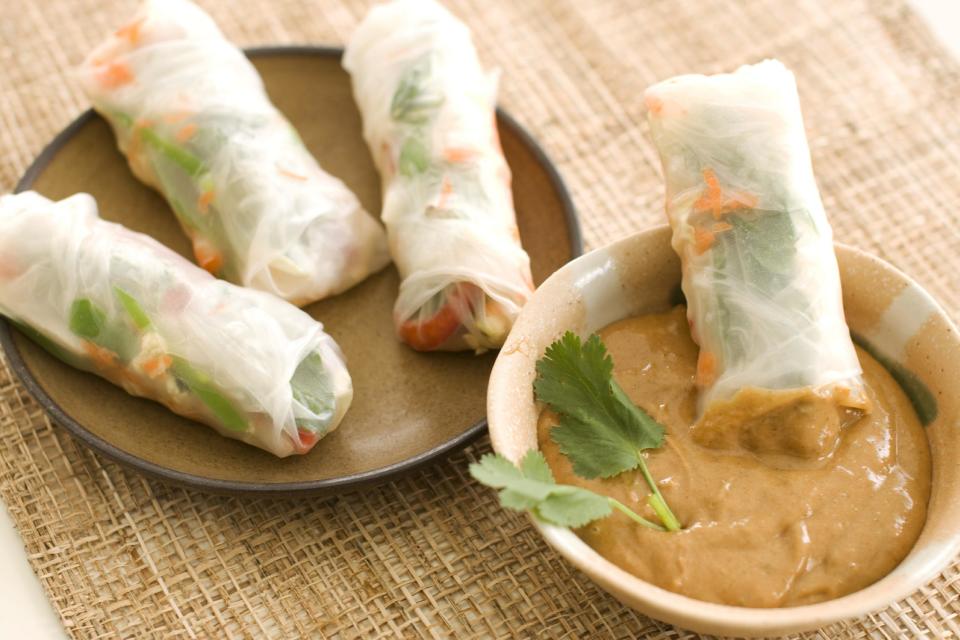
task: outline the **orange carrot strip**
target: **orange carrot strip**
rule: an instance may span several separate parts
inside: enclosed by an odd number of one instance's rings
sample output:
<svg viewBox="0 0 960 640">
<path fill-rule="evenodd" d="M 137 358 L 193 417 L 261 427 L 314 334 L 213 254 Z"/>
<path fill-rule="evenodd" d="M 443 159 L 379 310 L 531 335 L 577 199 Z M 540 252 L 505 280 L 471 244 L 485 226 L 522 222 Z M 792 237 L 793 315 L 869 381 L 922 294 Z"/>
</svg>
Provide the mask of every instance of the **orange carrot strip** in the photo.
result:
<svg viewBox="0 0 960 640">
<path fill-rule="evenodd" d="M 215 275 L 219 272 L 223 265 L 223 254 L 205 238 L 196 235 L 193 239 L 193 250 L 198 263 L 202 268 Z"/>
<path fill-rule="evenodd" d="M 476 155 L 476 150 L 468 148 L 454 147 L 444 149 L 443 154 L 444 159 L 452 163 L 461 163 L 466 161 Z"/>
<path fill-rule="evenodd" d="M 701 255 L 711 248 L 715 240 L 715 234 L 710 230 L 700 227 L 696 227 L 694 230 L 694 244 L 697 255 Z"/>
<path fill-rule="evenodd" d="M 172 357 L 167 354 L 162 354 L 144 361 L 142 367 L 146 374 L 152 378 L 156 378 L 166 372 L 168 368 L 172 365 Z"/>
<path fill-rule="evenodd" d="M 696 376 L 696 382 L 699 386 L 704 387 L 711 385 L 714 381 L 716 377 L 717 360 L 714 354 L 705 350 L 701 350 L 698 357 Z"/>
<path fill-rule="evenodd" d="M 115 362 L 115 357 L 113 352 L 85 339 L 82 344 L 84 350 L 97 366 L 103 368 L 107 368 L 113 366 Z"/>
<path fill-rule="evenodd" d="M 214 192 L 212 189 L 208 189 L 200 195 L 197 201 L 197 207 L 200 213 L 205 214 L 209 212 L 210 205 L 214 199 Z"/>
<path fill-rule="evenodd" d="M 702 171 L 706 185 L 704 192 L 693 204 L 694 211 L 703 213 L 708 212 L 712 214 L 715 219 L 720 220 L 723 214 L 742 208 L 751 209 L 757 207 L 758 199 L 755 195 L 747 193 L 737 193 L 725 198 L 718 178 L 712 169 L 707 168 Z"/>
<path fill-rule="evenodd" d="M 108 63 L 104 68 L 98 71 L 97 78 L 101 85 L 106 89 L 115 89 L 130 83 L 134 80 L 134 76 L 128 65 L 122 62 L 113 61 Z"/>
<path fill-rule="evenodd" d="M 114 34 L 119 38 L 123 38 L 128 40 L 133 44 L 137 44 L 140 38 L 140 30 L 145 18 L 142 17 L 119 28 Z"/>
<path fill-rule="evenodd" d="M 657 97 L 648 94 L 645 98 L 645 104 L 647 108 L 652 114 L 657 115 L 661 113 L 663 108 L 663 104 L 662 100 Z"/>
<path fill-rule="evenodd" d="M 304 181 L 308 180 L 308 177 L 294 172 L 287 169 L 277 164 L 277 170 L 279 174 L 299 181 Z"/>
<path fill-rule="evenodd" d="M 702 196 L 694 202 L 693 207 L 696 212 L 710 212 L 715 218 L 719 219 L 723 212 L 723 195 L 719 180 L 713 170 L 708 168 L 703 170 L 703 176 L 707 186 Z"/>
<path fill-rule="evenodd" d="M 733 227 L 730 223 L 721 221 L 713 223 L 712 229 L 713 233 L 721 233 L 733 229 Z"/>
<path fill-rule="evenodd" d="M 445 207 L 447 201 L 453 193 L 453 188 L 447 176 L 444 176 L 441 187 L 441 191 L 436 206 L 437 208 L 442 209 Z"/>
<path fill-rule="evenodd" d="M 750 209 L 754 209 L 758 204 L 758 199 L 755 195 L 747 193 L 736 193 L 731 199 L 731 205 L 739 205 L 743 208 Z"/>
<path fill-rule="evenodd" d="M 175 135 L 175 139 L 179 142 L 184 143 L 191 139 L 196 134 L 197 128 L 196 124 L 190 123 L 179 129 Z"/>
<path fill-rule="evenodd" d="M 190 116 L 191 112 L 184 110 L 179 111 L 164 115 L 163 118 L 164 122 L 171 124 L 175 124 L 181 122 Z"/>
</svg>

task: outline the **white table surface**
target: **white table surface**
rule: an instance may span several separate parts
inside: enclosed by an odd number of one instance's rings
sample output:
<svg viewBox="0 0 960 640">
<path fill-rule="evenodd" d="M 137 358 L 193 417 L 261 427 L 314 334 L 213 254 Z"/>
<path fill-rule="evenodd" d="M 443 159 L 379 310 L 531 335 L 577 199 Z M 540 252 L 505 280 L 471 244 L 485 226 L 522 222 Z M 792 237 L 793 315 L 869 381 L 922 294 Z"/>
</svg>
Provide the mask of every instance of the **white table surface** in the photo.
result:
<svg viewBox="0 0 960 640">
<path fill-rule="evenodd" d="M 0 638 L 12 638 L 38 640 L 53 640 L 67 637 L 55 612 L 30 566 L 21 540 L 14 527 L 5 506 L 0 501 L 0 570 L 3 574 L 0 580 Z M 910 0 L 910 4 L 928 23 L 934 33 L 954 56 L 960 59 L 960 0 Z"/>
</svg>

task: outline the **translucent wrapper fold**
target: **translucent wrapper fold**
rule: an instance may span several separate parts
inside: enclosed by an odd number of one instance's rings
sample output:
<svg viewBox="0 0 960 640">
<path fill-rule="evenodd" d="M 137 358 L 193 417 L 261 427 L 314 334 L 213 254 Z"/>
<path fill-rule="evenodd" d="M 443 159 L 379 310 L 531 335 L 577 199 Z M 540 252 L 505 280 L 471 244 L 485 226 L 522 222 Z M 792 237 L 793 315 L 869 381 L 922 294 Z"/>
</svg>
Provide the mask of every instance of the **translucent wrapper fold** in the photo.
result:
<svg viewBox="0 0 960 640">
<path fill-rule="evenodd" d="M 418 350 L 482 350 L 500 347 L 532 289 L 529 258 L 521 247 L 510 187 L 510 172 L 500 147 L 495 117 L 497 75 L 483 71 L 466 26 L 433 0 L 399 0 L 372 8 L 349 41 L 343 63 L 352 76 L 354 94 L 363 116 L 364 134 L 382 178 L 384 202 L 382 216 L 387 228 L 390 251 L 403 280 L 393 314 L 399 337 Z"/>
<path fill-rule="evenodd" d="M 280 456 L 306 452 L 339 424 L 352 399 L 352 383 L 337 345 L 309 315 L 276 297 L 219 280 L 147 236 L 99 219 L 94 198 L 82 193 L 55 203 L 33 192 L 0 197 L 0 311 L 46 349 L 70 365 L 100 375 L 132 394 L 160 402 L 175 412 L 211 426 L 224 436 L 241 440 Z"/>
<path fill-rule="evenodd" d="M 136 177 L 159 191 L 167 200 L 193 244 L 196 259 L 202 267 L 233 282 L 273 293 L 299 305 L 339 293 L 386 265 L 388 258 L 384 230 L 362 207 L 353 193 L 338 179 L 324 172 L 303 144 L 294 128 L 270 102 L 258 73 L 242 52 L 226 40 L 210 17 L 187 0 L 147 0 L 133 20 L 110 36 L 87 57 L 80 69 L 80 82 L 94 106 L 110 123 Z"/>
<path fill-rule="evenodd" d="M 814 180 L 794 76 L 778 61 L 767 61 L 726 74 L 713 76 L 687 75 L 667 80 L 648 89 L 645 95 L 653 137 L 661 156 L 666 183 L 666 209 L 673 232 L 672 244 L 682 261 L 684 289 L 692 335 L 701 348 L 697 374 L 700 416 L 696 429 L 701 442 L 717 446 L 743 445 L 760 452 L 818 456 L 832 450 L 841 427 L 867 409 L 859 364 L 843 314 L 839 273 L 833 248 L 832 233 Z"/>
</svg>

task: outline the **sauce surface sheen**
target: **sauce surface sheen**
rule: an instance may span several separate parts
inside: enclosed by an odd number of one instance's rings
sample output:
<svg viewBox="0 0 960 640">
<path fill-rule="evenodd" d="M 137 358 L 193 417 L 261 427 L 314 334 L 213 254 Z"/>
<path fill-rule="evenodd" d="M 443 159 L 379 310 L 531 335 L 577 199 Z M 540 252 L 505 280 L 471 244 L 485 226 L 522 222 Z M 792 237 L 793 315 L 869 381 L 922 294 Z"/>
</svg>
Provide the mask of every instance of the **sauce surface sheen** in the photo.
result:
<svg viewBox="0 0 960 640">
<path fill-rule="evenodd" d="M 872 412 L 844 429 L 835 452 L 814 468 L 774 468 L 746 450 L 720 451 L 699 446 L 692 437 L 691 427 L 696 417 L 696 388 L 694 382 L 698 349 L 690 336 L 683 306 L 664 313 L 631 318 L 612 324 L 599 332 L 613 360 L 615 378 L 631 399 L 667 428 L 665 446 L 648 454 L 648 465 L 669 505 L 685 527 L 678 533 L 662 533 L 640 527 L 619 512 L 577 530 L 578 535 L 608 560 L 654 585 L 701 600 L 750 607 L 799 606 L 838 597 L 865 587 L 885 576 L 907 555 L 923 528 L 931 481 L 930 456 L 926 435 L 908 399 L 888 372 L 866 352 L 857 348 Z M 539 443 L 559 483 L 574 484 L 617 499 L 650 519 L 657 520 L 645 502 L 649 491 L 639 471 L 630 471 L 606 480 L 586 480 L 575 475 L 569 462 L 548 436 L 557 416 L 545 410 L 539 419 Z"/>
</svg>

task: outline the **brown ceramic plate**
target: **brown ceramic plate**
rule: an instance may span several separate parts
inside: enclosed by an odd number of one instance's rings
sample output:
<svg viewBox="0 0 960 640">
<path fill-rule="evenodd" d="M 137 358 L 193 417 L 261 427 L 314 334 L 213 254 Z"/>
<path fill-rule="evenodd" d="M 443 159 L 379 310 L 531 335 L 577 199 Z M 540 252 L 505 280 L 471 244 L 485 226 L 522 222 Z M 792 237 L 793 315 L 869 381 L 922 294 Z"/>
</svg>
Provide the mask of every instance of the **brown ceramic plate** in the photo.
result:
<svg viewBox="0 0 960 640">
<path fill-rule="evenodd" d="M 355 400 L 341 426 L 307 455 L 280 459 L 258 449 L 217 435 L 213 430 L 173 414 L 159 404 L 131 396 L 100 378 L 66 366 L 0 320 L 0 341 L 15 372 L 56 421 L 98 452 L 153 476 L 215 492 L 275 494 L 332 492 L 387 478 L 465 445 L 486 429 L 484 412 L 487 380 L 496 354 L 419 354 L 400 344 L 394 337 L 391 312 L 398 285 L 398 274 L 391 266 L 346 293 L 307 307 L 343 348 L 354 380 Z M 337 49 L 286 47 L 248 51 L 277 107 L 287 115 L 324 168 L 345 181 L 371 213 L 380 210 L 379 179 L 361 135 L 361 123 Z M 132 176 L 105 121 L 88 111 L 61 133 L 29 168 L 16 190 L 33 189 L 56 200 L 82 190 L 96 196 L 103 217 L 148 234 L 190 259 L 189 245 L 163 199 Z M 535 142 L 509 115 L 499 110 L 498 121 L 503 150 L 513 173 L 513 190 L 523 244 L 530 255 L 536 283 L 582 252 L 579 226 L 569 197 L 557 172 Z"/>
</svg>

